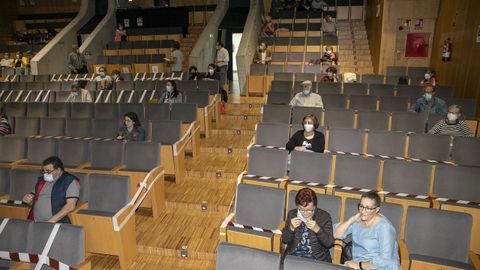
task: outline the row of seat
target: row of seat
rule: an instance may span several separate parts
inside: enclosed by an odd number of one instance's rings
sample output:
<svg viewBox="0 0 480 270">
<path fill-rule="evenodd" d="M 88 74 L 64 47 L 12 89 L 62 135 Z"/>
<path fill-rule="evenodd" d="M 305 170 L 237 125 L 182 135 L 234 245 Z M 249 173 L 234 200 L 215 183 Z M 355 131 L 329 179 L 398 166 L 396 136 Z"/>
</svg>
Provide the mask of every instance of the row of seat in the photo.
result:
<svg viewBox="0 0 480 270">
<path fill-rule="evenodd" d="M 453 161 L 460 165 L 473 166 L 480 166 L 480 159 L 477 154 L 480 149 L 480 141 L 478 138 L 456 137 L 452 137 L 445 135 L 436 135 L 413 133 L 395 132 L 359 129 L 331 128 L 321 128 L 320 131 L 324 133 L 326 142 L 325 145 L 325 150 L 379 156 L 438 161 Z M 260 145 L 284 148 L 290 137 L 296 132 L 303 129 L 300 123 L 291 125 L 280 123 L 259 123 L 256 128 L 256 132 L 255 144 Z"/>
<path fill-rule="evenodd" d="M 402 111 L 401 108 L 396 107 L 388 108 L 392 111 L 352 110 L 354 109 L 324 109 L 316 107 L 291 107 L 287 105 L 275 105 L 265 104 L 262 109 L 262 122 L 267 122 L 293 124 L 301 124 L 304 116 L 311 113 L 317 117 L 320 126 L 332 128 L 352 128 L 410 132 L 423 133 L 427 131 L 432 127 L 440 120 L 446 117 L 439 115 L 428 115 L 415 113 Z M 467 120 L 466 122 L 473 134 L 477 134 L 478 124 L 478 120 Z M 329 101 L 325 98 L 324 105 L 328 108 Z M 393 98 L 390 102 L 401 101 L 401 99 Z M 380 106 L 381 110 L 387 108 Z M 325 95 L 324 98 L 329 96 Z"/>
<path fill-rule="evenodd" d="M 145 52 L 143 53 L 134 53 L 120 54 L 117 52 L 112 51 L 105 55 L 101 55 L 97 56 L 95 64 L 99 65 L 103 64 L 105 65 L 109 64 L 114 65 L 114 64 L 123 65 L 146 64 L 155 64 L 155 63 L 159 64 L 164 63 L 167 54 L 167 50 L 159 49 L 151 49 L 153 50 L 148 49 L 149 54 Z M 168 53 L 171 51 L 168 49 Z"/>
<path fill-rule="evenodd" d="M 387 76 L 399 76 L 418 77 L 423 77 L 428 67 L 423 67 L 403 66 L 387 66 L 386 73 Z"/>
<path fill-rule="evenodd" d="M 45 83 L 54 82 L 83 81 L 93 81 L 97 74 L 95 73 L 91 73 L 89 74 L 57 74 L 29 75 L 19 75 L 19 74 L 6 77 L 4 81 L 0 82 L 0 89 L 5 90 L 10 89 L 10 85 L 17 86 L 16 82 L 22 82 L 27 83 L 38 82 Z M 136 81 L 138 80 L 143 81 L 171 79 L 176 80 L 186 80 L 187 77 L 185 73 L 181 72 L 173 72 L 169 73 L 166 72 L 162 73 L 139 73 L 135 74 L 127 73 L 119 74 L 126 81 Z"/>
</svg>

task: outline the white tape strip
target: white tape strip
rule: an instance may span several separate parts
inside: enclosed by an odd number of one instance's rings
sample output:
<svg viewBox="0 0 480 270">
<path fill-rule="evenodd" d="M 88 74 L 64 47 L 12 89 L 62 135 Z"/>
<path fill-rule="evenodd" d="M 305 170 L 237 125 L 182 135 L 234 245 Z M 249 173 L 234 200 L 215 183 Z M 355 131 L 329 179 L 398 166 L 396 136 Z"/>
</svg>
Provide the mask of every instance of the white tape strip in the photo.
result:
<svg viewBox="0 0 480 270">
<path fill-rule="evenodd" d="M 8 218 L 4 218 L 1 224 L 0 225 L 0 236 L 1 234 L 5 228 L 10 219 Z"/>
<path fill-rule="evenodd" d="M 55 239 L 59 229 L 61 225 L 61 223 L 56 223 L 53 228 L 42 252 L 39 256 L 39 260 L 35 267 L 35 270 L 39 270 L 42 268 L 43 264 L 48 264 L 47 260 L 48 258 L 48 254 Z M 22 257 L 21 260 L 23 261 Z"/>
</svg>

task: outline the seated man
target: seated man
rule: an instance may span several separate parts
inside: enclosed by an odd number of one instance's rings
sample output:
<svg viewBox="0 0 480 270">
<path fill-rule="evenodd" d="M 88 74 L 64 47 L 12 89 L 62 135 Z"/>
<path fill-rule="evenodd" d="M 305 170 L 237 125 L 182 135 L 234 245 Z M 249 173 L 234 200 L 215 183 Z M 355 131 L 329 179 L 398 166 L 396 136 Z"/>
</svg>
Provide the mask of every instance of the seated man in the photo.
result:
<svg viewBox="0 0 480 270">
<path fill-rule="evenodd" d="M 22 201 L 33 206 L 28 216 L 28 220 L 43 221 L 55 223 L 71 223 L 68 214 L 74 210 L 80 194 L 80 188 L 79 179 L 73 175 L 64 171 L 63 163 L 58 157 L 55 156 L 45 159 L 42 164 L 43 170 L 43 175 L 39 177 L 36 185 L 30 194 L 26 194 Z"/>
<path fill-rule="evenodd" d="M 289 104 L 293 106 L 318 107 L 323 108 L 323 104 L 321 96 L 315 93 L 312 93 L 312 81 L 308 80 L 301 82 L 301 84 L 303 87 L 303 91 L 295 95 Z"/>
<path fill-rule="evenodd" d="M 462 113 L 462 108 L 458 105 L 452 105 L 448 107 L 448 111 L 446 119 L 443 119 L 437 122 L 428 132 L 430 134 L 434 134 L 456 136 L 460 136 L 473 137 L 474 135 L 467 125 L 466 126 L 465 120 L 461 119 Z"/>
<path fill-rule="evenodd" d="M 89 91 L 80 87 L 81 86 L 77 83 L 73 83 L 71 86 L 71 92 L 69 96 L 67 98 L 65 102 L 92 102 L 92 98 Z"/>
<path fill-rule="evenodd" d="M 106 73 L 106 69 L 104 67 L 100 67 L 98 71 L 98 75 L 94 78 L 94 81 L 99 82 L 100 82 L 100 85 L 101 89 L 99 90 L 112 90 L 113 88 L 113 78 L 109 75 Z"/>
<path fill-rule="evenodd" d="M 336 25 L 331 16 L 329 15 L 327 15 L 325 21 L 322 25 L 322 31 L 325 37 L 326 36 L 336 36 L 336 29 L 337 31 Z"/>
<path fill-rule="evenodd" d="M 413 105 L 407 110 L 410 112 L 424 112 L 427 114 L 434 114 L 447 115 L 447 107 L 445 101 L 435 96 L 435 90 L 434 85 L 428 84 L 423 87 L 424 93 L 421 98 L 417 99 Z"/>
</svg>

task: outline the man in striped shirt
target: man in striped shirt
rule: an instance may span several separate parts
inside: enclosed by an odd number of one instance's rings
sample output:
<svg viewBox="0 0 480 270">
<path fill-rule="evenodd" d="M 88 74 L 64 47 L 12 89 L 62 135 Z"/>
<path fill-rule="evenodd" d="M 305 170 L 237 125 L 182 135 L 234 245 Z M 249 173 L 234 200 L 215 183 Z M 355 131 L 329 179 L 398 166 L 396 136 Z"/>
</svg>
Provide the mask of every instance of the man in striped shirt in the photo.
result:
<svg viewBox="0 0 480 270">
<path fill-rule="evenodd" d="M 427 132 L 430 134 L 434 134 L 456 136 L 460 136 L 473 137 L 474 135 L 467 125 L 466 126 L 465 120 L 461 120 L 462 111 L 460 105 L 452 105 L 448 107 L 447 118 L 439 121 Z"/>
</svg>

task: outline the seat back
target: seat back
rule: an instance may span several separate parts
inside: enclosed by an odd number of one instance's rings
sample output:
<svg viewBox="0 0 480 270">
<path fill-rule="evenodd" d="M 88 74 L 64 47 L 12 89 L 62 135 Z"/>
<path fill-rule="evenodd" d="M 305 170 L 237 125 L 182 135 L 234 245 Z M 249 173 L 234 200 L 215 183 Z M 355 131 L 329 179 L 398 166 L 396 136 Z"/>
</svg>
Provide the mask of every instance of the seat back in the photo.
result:
<svg viewBox="0 0 480 270">
<path fill-rule="evenodd" d="M 280 147 L 285 147 L 285 146 L 289 139 L 289 133 L 290 125 L 283 123 L 258 123 L 256 133 L 255 143 L 260 145 L 264 145 Z"/>
<path fill-rule="evenodd" d="M 354 122 L 355 112 L 352 110 L 340 110 L 326 109 L 324 112 L 324 126 L 331 128 L 353 128 L 354 126 Z"/>
<path fill-rule="evenodd" d="M 59 136 L 63 136 L 65 133 L 65 119 L 63 118 L 41 118 L 40 121 L 40 130 L 39 134 L 42 135 Z"/>
<path fill-rule="evenodd" d="M 103 175 L 91 174 L 89 177 L 89 209 L 92 210 L 102 211 L 112 213 L 116 213 L 130 201 L 130 179 L 128 176 L 108 175 Z"/>
<path fill-rule="evenodd" d="M 251 185 L 240 183 L 237 187 L 237 201 L 235 209 L 236 217 L 236 223 L 254 226 L 266 229 L 277 229 L 284 217 L 285 201 L 285 190 L 255 185 Z"/>
<path fill-rule="evenodd" d="M 184 123 L 191 123 L 197 120 L 197 104 L 189 103 L 177 103 L 171 105 L 171 120 L 179 120 L 183 122 Z"/>
<path fill-rule="evenodd" d="M 150 120 L 170 120 L 170 105 L 168 104 L 161 104 L 147 103 L 149 104 L 145 104 L 145 119 Z"/>
<path fill-rule="evenodd" d="M 45 117 L 47 116 L 48 108 L 48 104 L 46 103 L 27 103 L 27 117 Z"/>
<path fill-rule="evenodd" d="M 287 105 L 290 103 L 292 97 L 290 92 L 269 92 L 268 95 L 267 100 L 267 104 Z"/>
<path fill-rule="evenodd" d="M 480 185 L 478 185 L 478 177 L 480 174 L 480 167 L 474 167 L 442 165 L 437 165 L 435 171 L 435 178 L 433 192 L 436 197 L 442 198 L 459 199 L 467 201 L 480 202 Z"/>
<path fill-rule="evenodd" d="M 263 106 L 262 121 L 263 122 L 272 122 L 290 124 L 291 118 L 291 107 L 287 105 L 271 105 L 267 104 Z"/>
<path fill-rule="evenodd" d="M 21 137 L 13 136 L 15 137 L 6 137 L 0 138 L 0 162 L 13 162 L 22 159 L 26 158 L 26 147 L 27 147 L 25 138 Z"/>
<path fill-rule="evenodd" d="M 71 103 L 71 110 L 70 115 L 72 119 L 89 119 L 93 117 L 94 113 L 94 104 L 90 103 Z"/>
<path fill-rule="evenodd" d="M 317 88 L 318 93 L 323 97 L 323 95 L 336 94 L 341 94 L 341 88 L 342 84 L 340 83 L 318 83 Z M 325 100 L 324 103 L 325 105 Z"/>
<path fill-rule="evenodd" d="M 27 112 L 27 107 L 25 103 L 17 103 L 9 102 L 4 104 L 5 112 L 9 117 L 22 117 L 26 116 Z"/>
<path fill-rule="evenodd" d="M 376 96 L 358 95 L 350 95 L 349 98 L 349 109 L 360 110 L 376 110 L 377 104 L 377 98 Z"/>
<path fill-rule="evenodd" d="M 48 112 L 48 117 L 53 118 L 66 118 L 70 117 L 70 108 L 71 108 L 69 103 L 49 103 Z"/>
<path fill-rule="evenodd" d="M 115 167 L 115 166 L 123 164 L 125 148 L 123 143 L 118 141 L 90 141 L 90 157 L 91 167 L 95 169 L 105 169 L 109 170 Z"/>
<path fill-rule="evenodd" d="M 125 146 L 125 166 L 124 170 L 129 171 L 137 171 L 148 172 L 154 168 L 160 165 L 160 146 L 158 143 L 140 142 L 128 142 Z"/>
<path fill-rule="evenodd" d="M 368 84 L 364 83 L 344 83 L 343 86 L 343 94 L 348 95 L 367 95 L 368 89 Z"/>
<path fill-rule="evenodd" d="M 67 119 L 66 121 L 65 134 L 66 136 L 75 137 L 90 137 L 92 132 L 92 128 L 91 125 L 92 123 L 90 119 L 84 118 L 86 119 Z"/>
<path fill-rule="evenodd" d="M 334 176 L 334 184 L 342 186 L 356 187 L 368 189 L 377 189 L 380 167 L 380 161 L 376 159 L 365 158 L 361 157 L 342 155 L 337 155 L 336 160 L 336 168 Z"/>
<path fill-rule="evenodd" d="M 89 174 L 83 173 L 74 173 L 74 176 L 78 178 L 80 183 L 80 189 L 79 202 L 88 202 L 89 200 Z"/>
<path fill-rule="evenodd" d="M 346 109 L 347 97 L 346 95 L 338 94 L 322 94 L 322 101 L 325 109 Z"/>
<path fill-rule="evenodd" d="M 38 118 L 17 117 L 16 119 L 15 117 L 15 127 L 14 134 L 18 136 L 23 136 L 27 137 L 33 135 L 38 135 L 39 129 L 39 118 Z"/>
<path fill-rule="evenodd" d="M 10 190 L 10 170 L 7 168 L 0 168 L 0 196 L 2 196 L 8 194 Z"/>
<path fill-rule="evenodd" d="M 396 111 L 403 112 L 407 110 L 408 108 L 408 104 L 409 98 L 407 97 L 384 96 L 381 96 L 377 99 L 379 99 L 379 110 L 382 111 L 392 112 Z"/>
<path fill-rule="evenodd" d="M 115 119 L 119 117 L 118 106 L 118 104 L 112 103 L 96 103 L 94 107 L 94 118 L 99 119 Z"/>
<path fill-rule="evenodd" d="M 117 134 L 118 128 L 120 124 L 120 121 L 116 118 L 112 118 L 114 119 L 92 119 L 92 131 L 91 129 L 92 134 L 91 135 L 96 138 L 115 138 Z"/>
<path fill-rule="evenodd" d="M 409 135 L 408 156 L 414 158 L 424 159 L 429 160 L 437 160 L 444 161 L 449 160 L 450 146 L 451 137 L 446 135 L 439 135 L 421 134 L 413 133 Z"/>
<path fill-rule="evenodd" d="M 273 80 L 271 84 L 270 92 L 280 92 L 291 93 L 292 91 L 292 82 L 290 79 L 289 81 Z M 277 74 L 279 73 L 274 73 Z"/>
<path fill-rule="evenodd" d="M 381 202 L 380 213 L 384 215 L 392 224 L 396 231 L 397 237 L 398 237 L 400 233 L 403 213 L 403 209 L 401 205 L 393 203 Z M 347 198 L 345 202 L 344 213 L 344 221 L 348 220 L 351 217 L 358 213 L 358 205 L 360 201 L 359 199 Z"/>
<path fill-rule="evenodd" d="M 308 270 L 312 269 L 327 270 L 347 270 L 352 269 L 346 266 L 340 265 L 336 265 L 331 263 L 314 260 L 300 257 L 298 256 L 287 255 L 284 261 L 284 266 L 283 270 Z"/>
<path fill-rule="evenodd" d="M 405 230 L 405 240 L 410 254 L 415 254 L 434 257 L 459 262 L 468 263 L 468 258 L 472 221 L 472 216 L 468 214 L 450 211 L 417 207 L 412 206 L 407 209 L 407 216 Z M 456 233 L 452 233 L 452 228 L 455 228 Z"/>
<path fill-rule="evenodd" d="M 57 140 L 51 138 L 47 139 L 43 138 L 27 138 L 27 164 L 34 164 L 38 165 L 42 164 L 43 160 L 48 157 L 55 156 L 57 153 Z"/>
<path fill-rule="evenodd" d="M 138 116 L 140 121 L 141 121 L 145 118 L 144 113 L 144 109 L 143 104 L 137 103 L 121 103 L 117 106 L 119 106 L 119 115 L 120 119 L 123 119 L 124 115 L 129 112 L 134 112 Z"/>
<path fill-rule="evenodd" d="M 0 250 L 4 251 L 25 252 L 29 252 L 29 240 L 32 236 L 31 232 L 33 228 L 33 222 L 28 220 L 10 219 L 5 227 L 3 231 L 0 235 Z M 4 219 L 0 217 L 0 224 Z"/>
<path fill-rule="evenodd" d="M 12 169 L 10 172 L 10 192 L 9 192 L 11 200 L 22 200 L 23 196 L 30 193 L 34 189 L 39 177 L 41 176 L 41 172 L 37 171 L 25 169 Z"/>
<path fill-rule="evenodd" d="M 395 132 L 375 130 L 368 130 L 368 139 L 366 152 L 369 154 L 390 156 L 403 157 L 405 156 L 405 152 L 406 134 L 402 132 Z"/>
<path fill-rule="evenodd" d="M 384 164 L 383 177 L 383 189 L 387 191 L 405 193 L 417 195 L 429 195 L 432 166 L 429 164 L 417 162 L 409 162 L 394 160 L 386 160 Z"/>
<path fill-rule="evenodd" d="M 322 115 L 322 109 L 317 107 L 300 107 L 296 106 L 292 108 L 293 113 L 292 120 L 292 124 L 303 124 L 302 119 L 303 121 L 304 116 L 308 114 L 312 114 L 316 116 L 319 121 L 321 121 Z"/>
<path fill-rule="evenodd" d="M 278 270 L 280 266 L 280 255 L 276 253 L 257 249 L 225 242 L 220 242 L 217 248 L 216 263 L 216 270 L 236 270 L 251 269 L 274 270 Z"/>
<path fill-rule="evenodd" d="M 77 167 L 83 163 L 88 162 L 89 158 L 89 141 L 82 140 L 68 139 L 63 139 L 58 141 L 58 156 L 62 161 L 65 167 L 69 167 L 72 168 Z M 76 153 L 73 156 L 72 153 Z"/>
<path fill-rule="evenodd" d="M 407 72 L 407 67 L 405 66 L 387 66 L 387 68 L 386 72 L 387 76 L 406 76 Z"/>
<path fill-rule="evenodd" d="M 291 151 L 291 162 L 290 166 L 289 179 L 300 181 L 316 182 L 317 183 L 328 184 L 330 180 L 332 171 L 332 155 L 319 153 L 307 152 Z"/>
<path fill-rule="evenodd" d="M 219 91 L 219 82 L 217 81 L 203 80 L 201 80 L 197 82 L 198 84 L 198 89 L 200 90 L 207 91 L 212 95 L 217 94 Z"/>
<path fill-rule="evenodd" d="M 452 150 L 452 159 L 456 161 L 458 164 L 466 166 L 480 166 L 480 156 L 477 154 L 480 153 L 480 138 L 464 137 L 455 137 Z"/>
<path fill-rule="evenodd" d="M 364 130 L 360 129 L 338 128 L 329 128 L 328 150 L 337 151 L 357 153 L 364 153 L 364 134 L 365 136 Z"/>
<path fill-rule="evenodd" d="M 359 129 L 380 130 L 384 130 L 384 131 L 388 130 L 389 114 L 388 112 L 380 111 L 365 110 L 361 111 L 358 111 L 357 116 L 357 128 Z"/>
<path fill-rule="evenodd" d="M 375 96 L 394 96 L 395 92 L 395 86 L 392 84 L 371 84 L 369 85 L 370 95 Z"/>
<path fill-rule="evenodd" d="M 181 138 L 181 121 L 177 120 L 151 120 L 152 132 L 152 141 L 155 142 L 166 145 L 172 145 L 176 142 Z"/>
<path fill-rule="evenodd" d="M 425 122 L 426 124 L 425 114 L 414 113 L 408 112 L 392 112 L 392 122 L 391 131 L 402 131 L 407 132 L 424 133 L 425 131 Z"/>
<path fill-rule="evenodd" d="M 272 149 L 260 147 L 251 147 L 249 151 L 248 168 L 248 174 L 249 174 L 279 178 L 284 178 L 287 174 L 287 167 L 288 151 L 279 149 Z"/>
<path fill-rule="evenodd" d="M 196 104 L 198 108 L 204 108 L 208 106 L 209 102 L 209 93 L 208 91 L 204 91 L 192 90 L 186 92 L 186 102 L 190 103 L 191 104 Z"/>
<path fill-rule="evenodd" d="M 422 93 L 422 86 L 418 85 L 397 85 L 396 88 L 397 92 L 396 96 L 401 97 L 407 97 L 413 99 L 418 98 Z"/>
</svg>

